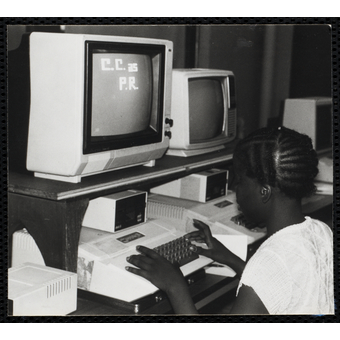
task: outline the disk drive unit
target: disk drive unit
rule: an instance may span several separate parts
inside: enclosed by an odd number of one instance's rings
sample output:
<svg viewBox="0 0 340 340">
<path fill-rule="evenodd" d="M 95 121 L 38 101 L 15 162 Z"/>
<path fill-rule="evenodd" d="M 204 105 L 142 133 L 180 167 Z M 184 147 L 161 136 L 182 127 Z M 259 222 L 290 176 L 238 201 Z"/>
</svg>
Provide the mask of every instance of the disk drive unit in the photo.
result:
<svg viewBox="0 0 340 340">
<path fill-rule="evenodd" d="M 136 225 L 146 222 L 147 191 L 129 190 L 125 191 L 105 196 L 99 197 L 90 201 L 83 220 L 83 226 L 110 232 L 114 232 Z"/>
<path fill-rule="evenodd" d="M 228 170 L 215 169 L 208 170 L 193 174 L 151 189 L 151 193 L 159 194 L 174 197 L 196 201 L 204 203 L 216 198 L 226 195 L 228 180 Z"/>
<path fill-rule="evenodd" d="M 77 306 L 77 274 L 54 268 L 27 262 L 19 266 L 8 269 L 8 301 L 9 307 L 8 309 L 9 315 L 18 316 L 36 316 L 59 315 L 66 315 L 76 310 Z"/>
</svg>

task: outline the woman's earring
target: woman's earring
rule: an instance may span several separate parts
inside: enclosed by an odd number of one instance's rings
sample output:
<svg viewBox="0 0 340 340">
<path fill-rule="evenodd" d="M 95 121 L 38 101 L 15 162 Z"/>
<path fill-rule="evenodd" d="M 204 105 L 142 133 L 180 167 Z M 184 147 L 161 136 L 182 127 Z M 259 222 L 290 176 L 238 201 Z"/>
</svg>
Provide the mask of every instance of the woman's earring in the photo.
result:
<svg viewBox="0 0 340 340">
<path fill-rule="evenodd" d="M 268 185 L 268 187 L 264 186 L 263 188 L 262 186 L 260 193 L 261 191 L 261 195 L 263 202 L 266 202 L 270 199 L 271 195 L 271 189 Z"/>
</svg>

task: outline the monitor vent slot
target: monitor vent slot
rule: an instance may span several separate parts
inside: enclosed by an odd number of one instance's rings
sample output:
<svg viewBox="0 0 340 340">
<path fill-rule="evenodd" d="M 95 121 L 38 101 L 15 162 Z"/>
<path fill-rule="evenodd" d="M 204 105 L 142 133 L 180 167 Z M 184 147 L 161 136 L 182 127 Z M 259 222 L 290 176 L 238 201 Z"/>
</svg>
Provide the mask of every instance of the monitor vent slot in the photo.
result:
<svg viewBox="0 0 340 340">
<path fill-rule="evenodd" d="M 67 277 L 60 280 L 47 284 L 47 298 L 51 298 L 60 294 L 72 288 L 72 282 L 71 277 Z"/>
<path fill-rule="evenodd" d="M 235 136 L 236 134 L 236 110 L 229 110 L 228 115 L 228 132 L 227 130 L 228 136 Z"/>
</svg>

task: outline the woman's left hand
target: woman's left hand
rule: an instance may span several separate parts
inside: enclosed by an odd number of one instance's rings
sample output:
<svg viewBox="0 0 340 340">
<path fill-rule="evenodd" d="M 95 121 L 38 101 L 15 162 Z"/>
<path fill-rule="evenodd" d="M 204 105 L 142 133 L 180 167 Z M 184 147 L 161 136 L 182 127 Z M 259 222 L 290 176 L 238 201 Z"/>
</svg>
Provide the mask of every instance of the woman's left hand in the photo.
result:
<svg viewBox="0 0 340 340">
<path fill-rule="evenodd" d="M 186 285 L 186 282 L 184 278 L 182 273 L 179 268 L 172 264 L 166 259 L 158 254 L 154 251 L 146 247 L 142 246 L 137 246 L 136 249 L 142 255 L 133 255 L 126 259 L 128 262 L 137 267 L 138 268 L 127 266 L 125 269 L 130 272 L 140 276 L 148 280 L 157 287 L 162 290 L 168 294 L 177 289 L 182 285 Z"/>
</svg>

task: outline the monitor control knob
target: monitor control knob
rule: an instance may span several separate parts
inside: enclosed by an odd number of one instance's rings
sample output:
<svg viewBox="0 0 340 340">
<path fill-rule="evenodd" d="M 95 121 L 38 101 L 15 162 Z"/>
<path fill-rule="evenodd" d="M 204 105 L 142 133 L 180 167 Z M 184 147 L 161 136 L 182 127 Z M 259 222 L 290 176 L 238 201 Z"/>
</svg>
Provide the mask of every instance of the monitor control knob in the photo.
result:
<svg viewBox="0 0 340 340">
<path fill-rule="evenodd" d="M 169 118 L 166 118 L 165 121 L 165 123 L 169 125 L 171 128 L 173 125 L 173 120 Z"/>
<path fill-rule="evenodd" d="M 170 140 L 172 136 L 171 131 L 165 131 L 164 135 L 165 133 L 165 136 L 169 137 Z"/>
</svg>

